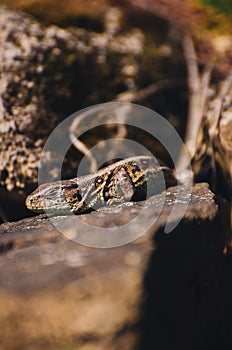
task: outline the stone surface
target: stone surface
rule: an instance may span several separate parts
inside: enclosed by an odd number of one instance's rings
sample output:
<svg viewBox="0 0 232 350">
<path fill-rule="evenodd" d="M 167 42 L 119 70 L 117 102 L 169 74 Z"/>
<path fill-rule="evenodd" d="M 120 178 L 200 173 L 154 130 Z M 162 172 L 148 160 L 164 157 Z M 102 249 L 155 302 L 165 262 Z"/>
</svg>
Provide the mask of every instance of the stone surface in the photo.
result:
<svg viewBox="0 0 232 350">
<path fill-rule="evenodd" d="M 204 349 L 221 341 L 221 346 L 232 339 L 230 332 L 222 339 L 223 330 L 228 331 L 230 325 L 229 314 L 225 308 L 231 288 L 231 276 L 227 271 L 231 271 L 231 261 L 224 258 L 223 251 L 225 239 L 219 217 L 220 212 L 214 196 L 206 184 L 197 184 L 193 189 L 191 201 L 183 219 L 174 231 L 168 234 L 164 234 L 164 227 L 176 196 L 177 187 L 169 188 L 163 211 L 158 220 L 142 237 L 122 247 L 107 249 L 97 249 L 84 246 L 67 239 L 54 229 L 50 220 L 43 215 L 13 223 L 2 224 L 0 228 L 1 256 L 0 296 L 1 304 L 0 321 L 1 325 L 0 334 L 1 340 L 0 349 L 13 349 L 17 348 L 30 349 L 109 349 L 170 349 L 170 345 L 191 349 Z M 116 208 L 112 214 L 107 209 L 80 216 L 91 225 L 103 225 L 107 227 L 124 223 L 133 218 L 145 207 L 144 216 L 157 209 L 160 201 L 159 194 L 146 202 L 131 204 L 120 210 Z M 71 227 L 76 224 L 75 216 L 55 217 L 56 222 L 64 221 Z M 186 202 L 186 191 L 183 187 L 178 204 Z M 174 220 L 178 219 L 178 213 Z"/>
</svg>

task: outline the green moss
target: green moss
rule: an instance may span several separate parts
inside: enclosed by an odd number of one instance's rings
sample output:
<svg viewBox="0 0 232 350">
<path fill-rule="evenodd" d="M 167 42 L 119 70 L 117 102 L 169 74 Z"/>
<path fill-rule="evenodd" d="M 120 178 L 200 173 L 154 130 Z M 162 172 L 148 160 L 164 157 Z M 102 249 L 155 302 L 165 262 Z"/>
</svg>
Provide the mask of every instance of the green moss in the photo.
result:
<svg viewBox="0 0 232 350">
<path fill-rule="evenodd" d="M 227 15 L 228 15 L 232 16 L 232 5 L 231 0 L 202 0 L 202 4 L 203 3 L 207 5 L 211 6 L 217 9 L 223 13 Z"/>
<path fill-rule="evenodd" d="M 231 0 L 223 0 L 225 1 L 217 0 L 193 0 L 194 4 L 202 11 L 202 9 L 205 14 L 205 19 L 202 24 L 198 29 L 202 31 L 201 35 L 207 34 L 207 32 L 215 32 L 218 34 L 225 34 L 231 32 L 232 24 L 232 6 L 228 3 L 231 3 Z M 223 5 L 224 2 L 224 7 Z"/>
</svg>

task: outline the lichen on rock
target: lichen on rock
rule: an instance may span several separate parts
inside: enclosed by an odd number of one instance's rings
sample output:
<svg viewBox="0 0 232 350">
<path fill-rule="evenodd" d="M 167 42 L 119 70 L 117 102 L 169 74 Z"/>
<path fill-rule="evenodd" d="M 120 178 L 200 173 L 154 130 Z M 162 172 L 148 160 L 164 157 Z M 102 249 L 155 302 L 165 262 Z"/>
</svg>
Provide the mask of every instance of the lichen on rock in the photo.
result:
<svg viewBox="0 0 232 350">
<path fill-rule="evenodd" d="M 136 63 L 143 51 L 143 33 L 139 30 L 131 30 L 123 32 L 121 28 L 120 11 L 112 11 L 105 19 L 105 30 L 101 33 L 92 32 L 76 27 L 64 29 L 54 25 L 44 26 L 26 14 L 1 7 L 0 12 L 0 138 L 0 184 L 11 190 L 17 188 L 22 188 L 37 181 L 38 164 L 42 150 L 47 138 L 57 124 L 72 113 L 92 103 L 105 102 L 115 97 L 118 93 L 132 88 L 138 71 Z M 114 19 L 111 26 L 109 20 L 110 16 Z"/>
</svg>

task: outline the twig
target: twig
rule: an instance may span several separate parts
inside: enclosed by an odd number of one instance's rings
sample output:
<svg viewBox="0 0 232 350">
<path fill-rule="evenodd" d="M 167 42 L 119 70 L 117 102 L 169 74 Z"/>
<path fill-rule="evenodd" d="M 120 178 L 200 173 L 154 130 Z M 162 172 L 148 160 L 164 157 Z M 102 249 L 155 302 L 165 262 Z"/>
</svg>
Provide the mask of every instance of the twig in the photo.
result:
<svg viewBox="0 0 232 350">
<path fill-rule="evenodd" d="M 189 154 L 189 158 L 192 158 L 196 150 L 197 139 L 198 131 L 201 125 L 207 98 L 207 94 L 213 66 L 211 63 L 207 64 L 201 76 L 200 74 L 197 62 L 197 57 L 193 41 L 189 34 L 185 34 L 183 41 L 183 46 L 184 54 L 186 62 L 188 78 L 189 100 L 188 120 L 187 121 L 185 141 L 185 145 Z M 186 157 L 183 157 L 181 151 L 177 165 L 178 173 L 184 173 L 187 169 L 189 164 L 186 164 Z"/>
<path fill-rule="evenodd" d="M 223 100 L 226 95 L 228 92 L 232 83 L 232 72 L 230 72 L 226 78 L 227 79 L 223 80 L 222 84 L 217 97 L 214 101 L 214 106 L 213 111 L 210 115 L 209 126 L 210 124 L 209 135 L 210 135 L 212 139 L 217 135 L 218 131 L 218 125 L 222 107 Z"/>
<path fill-rule="evenodd" d="M 163 89 L 171 87 L 175 87 L 184 84 L 182 80 L 177 81 L 175 78 L 175 80 L 165 79 L 150 85 L 143 89 L 136 91 L 130 91 L 124 92 L 120 94 L 114 99 L 108 102 L 123 102 L 128 103 L 137 102 L 146 98 L 150 96 Z M 90 163 L 90 172 L 95 172 L 97 169 L 97 162 L 94 156 L 91 151 L 86 145 L 86 144 L 79 139 L 76 135 L 76 131 L 78 128 L 80 121 L 84 119 L 88 115 L 88 111 L 86 111 L 75 118 L 70 126 L 69 130 L 69 134 L 70 140 L 76 149 L 86 156 Z M 128 106 L 120 106 L 114 111 L 115 121 L 120 123 L 118 124 L 117 133 L 115 134 L 115 138 L 126 138 L 127 134 L 127 130 L 125 126 L 126 122 L 126 117 L 129 112 Z M 100 112 L 99 107 L 93 107 L 91 111 L 92 114 L 95 108 L 95 113 Z"/>
<path fill-rule="evenodd" d="M 143 89 L 132 92 L 124 92 L 118 95 L 113 101 L 126 102 L 137 102 L 149 97 L 149 96 L 153 95 L 159 91 L 168 88 L 175 87 L 175 88 L 180 85 L 183 85 L 184 81 L 183 80 L 169 79 L 165 79 L 152 84 L 151 84 Z"/>
<path fill-rule="evenodd" d="M 201 82 L 200 76 L 197 63 L 197 59 L 193 41 L 189 34 L 184 35 L 183 43 L 184 53 L 186 61 L 188 76 L 188 84 L 190 97 L 189 102 L 188 120 L 186 132 L 186 136 L 185 140 L 188 148 L 189 148 L 190 156 L 194 150 L 191 144 L 195 141 L 196 135 L 200 125 L 201 119 L 201 98 L 200 94 Z"/>
<path fill-rule="evenodd" d="M 207 101 L 209 85 L 211 77 L 212 72 L 214 65 L 213 63 L 208 63 L 204 68 L 201 79 L 201 99 L 200 112 L 203 117 L 207 105 L 206 102 Z"/>
<path fill-rule="evenodd" d="M 77 150 L 84 154 L 89 161 L 90 163 L 90 172 L 95 172 L 97 169 L 97 163 L 95 158 L 92 153 L 89 149 L 80 139 L 75 136 L 74 131 L 74 130 L 70 128 L 69 133 L 70 140 L 72 144 Z"/>
</svg>

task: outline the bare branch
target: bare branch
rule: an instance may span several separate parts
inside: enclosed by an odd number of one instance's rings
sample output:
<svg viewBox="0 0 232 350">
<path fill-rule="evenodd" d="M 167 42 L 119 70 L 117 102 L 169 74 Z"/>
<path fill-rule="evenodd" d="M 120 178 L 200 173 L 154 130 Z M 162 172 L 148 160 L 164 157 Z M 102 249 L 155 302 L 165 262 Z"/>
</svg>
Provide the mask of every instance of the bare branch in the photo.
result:
<svg viewBox="0 0 232 350">
<path fill-rule="evenodd" d="M 189 34 L 185 34 L 183 41 L 183 45 L 184 53 L 186 61 L 188 76 L 188 85 L 190 98 L 189 99 L 188 124 L 187 124 L 185 141 L 190 155 L 194 153 L 194 146 L 196 137 L 201 121 L 202 116 L 201 113 L 201 81 L 197 63 L 197 58 L 195 50 L 193 41 Z"/>
<path fill-rule="evenodd" d="M 189 154 L 190 160 L 195 153 L 199 129 L 201 124 L 208 95 L 208 89 L 210 81 L 213 64 L 210 63 L 206 65 L 201 76 L 198 67 L 197 57 L 193 41 L 189 34 L 185 34 L 183 41 L 183 46 L 184 54 L 186 62 L 188 78 L 189 100 L 189 107 L 187 124 L 186 128 L 185 145 Z M 183 178 L 185 171 L 187 175 L 187 169 L 189 164 L 186 164 L 186 158 L 182 157 L 182 153 L 181 153 L 178 161 L 177 168 L 179 173 L 183 173 Z"/>
</svg>

